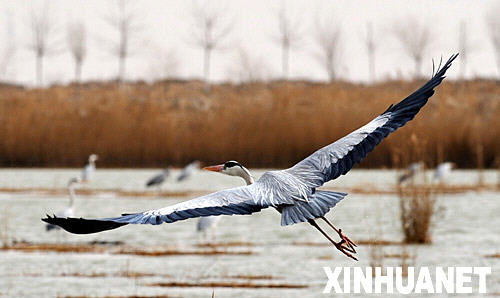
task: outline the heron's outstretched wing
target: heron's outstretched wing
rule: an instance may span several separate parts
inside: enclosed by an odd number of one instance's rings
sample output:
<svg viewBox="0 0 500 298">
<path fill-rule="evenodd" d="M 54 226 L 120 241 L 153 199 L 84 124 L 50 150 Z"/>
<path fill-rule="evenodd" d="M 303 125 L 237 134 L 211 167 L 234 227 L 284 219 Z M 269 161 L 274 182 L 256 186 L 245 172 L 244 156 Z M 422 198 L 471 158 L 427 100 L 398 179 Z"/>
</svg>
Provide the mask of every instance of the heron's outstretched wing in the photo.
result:
<svg viewBox="0 0 500 298">
<path fill-rule="evenodd" d="M 438 86 L 442 81 L 446 72 L 458 54 L 451 56 L 448 60 L 425 85 L 403 100 L 396 105 L 392 105 L 383 113 L 364 126 L 335 142 L 320 149 L 291 168 L 286 170 L 306 183 L 311 187 L 318 187 L 329 181 L 347 173 L 356 163 L 358 163 L 386 137 L 404 124 L 412 119 L 427 102 L 430 97 L 434 94 L 434 88 Z"/>
<path fill-rule="evenodd" d="M 50 224 L 57 225 L 69 232 L 77 234 L 84 234 L 95 233 L 107 230 L 115 229 L 127 224 L 148 224 L 157 225 L 163 223 L 169 223 L 190 218 L 221 215 L 230 215 L 237 214 L 241 215 L 254 213 L 268 207 L 256 204 L 252 198 L 253 190 L 250 186 L 240 187 L 221 191 L 156 210 L 152 210 L 140 213 L 130 214 L 125 214 L 119 217 L 96 219 L 48 217 L 41 219 Z"/>
</svg>

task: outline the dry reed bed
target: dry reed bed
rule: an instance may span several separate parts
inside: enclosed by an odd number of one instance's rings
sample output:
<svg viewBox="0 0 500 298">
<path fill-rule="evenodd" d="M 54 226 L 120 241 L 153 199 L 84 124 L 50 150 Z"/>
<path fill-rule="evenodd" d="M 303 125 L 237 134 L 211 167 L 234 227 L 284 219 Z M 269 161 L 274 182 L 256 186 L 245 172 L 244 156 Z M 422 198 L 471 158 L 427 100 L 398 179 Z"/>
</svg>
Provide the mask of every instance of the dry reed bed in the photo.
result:
<svg viewBox="0 0 500 298">
<path fill-rule="evenodd" d="M 229 242 L 209 243 L 205 243 L 197 244 L 196 247 L 203 248 L 211 248 L 230 247 L 246 247 L 255 246 L 255 244 L 251 242 L 235 241 L 233 242 Z"/>
<path fill-rule="evenodd" d="M 116 84 L 87 84 L 78 89 L 73 86 L 55 86 L 47 89 L 35 90 L 0 87 L 0 166 L 81 166 L 90 152 L 97 152 L 101 158 L 101 165 L 109 167 L 160 167 L 166 164 L 183 165 L 194 159 L 212 163 L 236 158 L 250 167 L 283 167 L 291 165 L 320 147 L 333 141 L 365 123 L 419 87 L 424 82 L 388 82 L 371 86 L 346 83 L 316 84 L 305 82 L 277 82 L 266 84 L 233 85 L 225 84 L 213 86 L 211 95 L 204 95 L 202 83 L 172 81 L 153 84 L 130 84 L 120 89 Z M 491 167 L 500 149 L 498 138 L 500 134 L 500 85 L 497 81 L 476 80 L 461 82 L 445 81 L 416 120 L 381 144 L 363 163 L 364 167 L 389 167 L 394 165 L 394 156 L 416 150 L 408 137 L 414 134 L 425 149 L 425 162 L 432 166 L 439 160 L 453 160 L 460 167 L 476 167 L 479 158 L 484 166 Z M 477 153 L 481 147 L 481 158 Z"/>
<path fill-rule="evenodd" d="M 112 274 L 101 272 L 93 272 L 87 273 L 77 272 L 67 273 L 63 273 L 56 275 L 51 275 L 51 277 L 70 277 L 93 278 L 116 277 L 132 278 L 153 277 L 158 277 L 171 278 L 172 276 L 168 274 L 147 273 L 143 272 L 123 271 Z M 29 273 L 27 274 L 23 274 L 23 276 L 28 277 L 39 277 L 43 275 L 40 273 Z"/>
<path fill-rule="evenodd" d="M 354 240 L 357 245 L 380 245 L 384 246 L 399 245 L 404 245 L 404 243 L 399 241 L 381 240 Z M 328 242 L 301 242 L 295 241 L 291 244 L 297 246 L 310 246 L 314 247 L 319 246 L 332 246 L 332 244 Z"/>
<path fill-rule="evenodd" d="M 138 272 L 126 270 L 110 274 L 111 273 L 97 272 L 83 273 L 81 272 L 63 273 L 56 275 L 51 275 L 51 277 L 70 277 L 93 278 L 115 277 L 134 278 L 157 277 L 168 278 L 172 278 L 173 276 L 169 274 L 150 273 L 142 272 Z M 251 281 L 252 280 L 279 280 L 283 278 L 270 275 L 265 275 L 239 274 L 237 275 L 209 276 L 203 278 L 214 278 L 231 279 Z M 43 275 L 40 273 L 29 273 L 27 274 L 23 274 L 23 276 L 28 277 L 39 277 Z"/>
<path fill-rule="evenodd" d="M 185 249 L 169 248 L 159 249 L 149 249 L 147 250 L 135 248 L 120 244 L 115 245 L 111 244 L 85 243 L 74 244 L 62 243 L 39 243 L 17 242 L 10 245 L 4 245 L 0 247 L 0 250 L 11 250 L 27 252 L 41 252 L 74 253 L 105 253 L 127 255 L 145 256 L 149 257 L 168 256 L 202 255 L 235 255 L 242 256 L 251 255 L 255 252 L 248 250 L 230 250 L 226 248 L 194 249 L 189 248 Z"/>
<path fill-rule="evenodd" d="M 243 282 L 222 281 L 204 282 L 179 282 L 174 281 L 170 282 L 161 282 L 155 283 L 145 284 L 146 286 L 163 287 L 201 287 L 216 288 L 220 287 L 229 288 L 251 288 L 255 289 L 262 288 L 288 289 L 297 289 L 306 288 L 309 286 L 304 284 L 280 283 L 265 283 Z"/>
</svg>

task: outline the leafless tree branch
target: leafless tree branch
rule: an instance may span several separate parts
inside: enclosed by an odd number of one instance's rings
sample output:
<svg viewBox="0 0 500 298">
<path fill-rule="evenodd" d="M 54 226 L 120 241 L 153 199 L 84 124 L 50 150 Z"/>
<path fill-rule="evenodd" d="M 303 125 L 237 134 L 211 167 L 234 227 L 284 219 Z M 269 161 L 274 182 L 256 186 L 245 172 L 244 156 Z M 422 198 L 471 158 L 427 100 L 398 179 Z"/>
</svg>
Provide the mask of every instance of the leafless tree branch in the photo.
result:
<svg viewBox="0 0 500 298">
<path fill-rule="evenodd" d="M 341 26 L 334 22 L 330 16 L 327 20 L 320 21 L 320 17 L 316 17 L 315 28 L 316 31 L 315 38 L 316 43 L 319 50 L 315 56 L 320 64 L 327 72 L 330 82 L 332 82 L 336 79 L 339 66 L 339 60 L 341 53 Z"/>
<path fill-rule="evenodd" d="M 154 75 L 154 79 L 163 80 L 174 78 L 178 74 L 179 66 L 179 61 L 177 53 L 172 49 L 165 49 L 158 46 L 152 53 L 150 63 L 151 74 Z"/>
<path fill-rule="evenodd" d="M 394 29 L 395 36 L 399 41 L 403 49 L 411 58 L 414 62 L 415 66 L 414 78 L 418 78 L 422 75 L 421 70 L 424 55 L 428 50 L 433 40 L 433 36 L 430 27 L 426 24 L 413 17 L 409 17 L 403 21 L 399 21 L 395 26 L 395 31 Z"/>
<path fill-rule="evenodd" d="M 136 53 L 138 46 L 139 37 L 143 30 L 144 29 L 142 19 L 136 9 L 126 0 L 116 0 L 116 6 L 110 15 L 104 18 L 105 22 L 118 33 L 118 38 L 115 40 L 104 39 L 108 42 L 103 45 L 107 46 L 107 50 L 118 59 L 118 79 L 122 84 L 126 74 L 126 61 L 128 57 Z"/>
<path fill-rule="evenodd" d="M 291 49 L 297 49 L 302 39 L 303 34 L 301 22 L 298 18 L 292 19 L 287 13 L 286 5 L 283 2 L 278 14 L 278 19 L 279 35 L 276 41 L 281 46 L 282 56 L 282 79 L 288 79 L 289 71 L 289 57 Z"/>
<path fill-rule="evenodd" d="M 86 29 L 85 25 L 83 21 L 79 20 L 80 21 L 75 21 L 69 24 L 67 28 L 67 39 L 69 50 L 71 54 L 75 64 L 75 82 L 81 82 L 82 66 L 83 62 L 86 57 L 87 51 L 87 42 Z"/>
<path fill-rule="evenodd" d="M 221 48 L 222 44 L 227 38 L 234 26 L 234 21 L 227 17 L 227 8 L 219 8 L 216 10 L 206 2 L 202 4 L 198 1 L 193 3 L 192 15 L 194 20 L 193 33 L 192 37 L 193 37 L 195 45 L 203 49 L 204 59 L 203 70 L 203 74 L 205 82 L 205 91 L 210 92 L 210 77 L 211 55 L 213 51 Z"/>
<path fill-rule="evenodd" d="M 28 45 L 28 49 L 34 52 L 36 59 L 36 79 L 39 86 L 43 85 L 43 76 L 44 58 L 48 55 L 54 54 L 58 52 L 57 45 L 54 37 L 56 28 L 54 24 L 51 20 L 51 17 L 49 13 L 49 5 L 47 1 L 45 1 L 42 9 L 32 9 L 30 14 L 29 27 L 31 34 L 31 41 Z"/>
<path fill-rule="evenodd" d="M 365 35 L 363 40 L 365 45 L 368 57 L 368 66 L 369 70 L 370 80 L 372 83 L 375 82 L 376 78 L 375 63 L 375 55 L 377 48 L 377 44 L 375 43 L 375 39 L 373 29 L 373 25 L 370 21 L 366 25 L 366 35 Z"/>
<path fill-rule="evenodd" d="M 8 73 L 8 69 L 13 60 L 17 50 L 17 46 L 15 42 L 14 26 L 13 25 L 12 17 L 8 13 L 7 17 L 6 32 L 7 41 L 0 43 L 2 45 L 0 49 L 0 78 L 5 78 L 6 74 Z"/>
<path fill-rule="evenodd" d="M 489 14 L 488 15 L 488 20 L 487 20 L 489 28 L 489 32 L 490 36 L 493 46 L 496 58 L 498 75 L 500 76 L 500 18 L 498 17 L 500 13 L 500 5 L 497 5 L 491 9 Z"/>
<path fill-rule="evenodd" d="M 235 64 L 230 68 L 228 72 L 231 78 L 236 78 L 240 82 L 244 82 L 253 83 L 265 81 L 269 78 L 269 67 L 262 58 L 253 56 L 246 50 L 242 46 L 238 50 L 237 60 Z"/>
<path fill-rule="evenodd" d="M 465 76 L 467 71 L 467 63 L 469 58 L 469 54 L 472 50 L 472 46 L 469 39 L 466 24 L 464 21 L 461 21 L 459 27 L 458 45 L 460 56 L 460 77 L 462 80 Z"/>
</svg>

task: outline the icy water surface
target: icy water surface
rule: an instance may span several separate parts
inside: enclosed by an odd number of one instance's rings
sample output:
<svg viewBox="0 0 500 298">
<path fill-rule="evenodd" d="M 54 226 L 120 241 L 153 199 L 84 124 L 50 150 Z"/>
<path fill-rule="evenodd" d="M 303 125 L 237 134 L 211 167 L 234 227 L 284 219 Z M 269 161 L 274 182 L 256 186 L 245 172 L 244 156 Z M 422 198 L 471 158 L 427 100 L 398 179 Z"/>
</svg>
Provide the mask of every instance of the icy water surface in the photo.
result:
<svg viewBox="0 0 500 298">
<path fill-rule="evenodd" d="M 374 247 L 361 245 L 358 252 L 359 262 L 350 261 L 329 245 L 308 245 L 303 243 L 327 244 L 325 239 L 307 223 L 281 228 L 279 213 L 270 209 L 250 216 L 222 217 L 217 230 L 217 241 L 223 243 L 243 242 L 241 246 L 228 247 L 220 249 L 243 254 L 146 256 L 112 253 L 119 248 L 112 246 L 101 252 L 24 252 L 13 250 L 0 250 L 0 295 L 5 297 L 126 296 L 168 295 L 174 297 L 211 297 L 213 289 L 216 297 L 309 297 L 328 296 L 321 294 L 327 279 L 322 266 L 370 266 Z M 0 235 L 8 234 L 8 238 L 31 243 L 88 243 L 92 241 L 123 242 L 127 248 L 149 250 L 173 249 L 179 251 L 201 251 L 197 244 L 204 240 L 195 232 L 196 219 L 158 226 L 128 226 L 115 230 L 93 235 L 74 235 L 58 231 L 48 233 L 40 219 L 46 213 L 53 213 L 67 206 L 67 197 L 61 194 L 51 195 L 37 193 L 36 189 L 63 189 L 70 176 L 79 175 L 79 170 L 0 170 L 0 189 L 29 189 L 28 192 L 0 192 Z M 489 294 L 500 292 L 500 259 L 484 256 L 500 253 L 500 193 L 491 191 L 472 192 L 440 195 L 438 199 L 439 206 L 431 245 L 409 246 L 405 249 L 412 257 L 406 262 L 414 266 L 491 266 L 493 271 L 488 280 Z M 112 190 L 144 191 L 143 183 L 158 170 L 99 170 L 90 183 L 78 188 L 108 191 L 103 195 L 98 192 L 91 195 L 78 195 L 75 215 L 87 217 L 106 217 L 161 207 L 191 198 L 191 195 L 179 197 L 145 196 L 134 197 L 112 196 Z M 377 238 L 399 242 L 402 238 L 399 223 L 398 199 L 394 194 L 377 195 L 352 193 L 327 215 L 354 240 L 366 240 Z M 172 179 L 163 187 L 167 191 L 188 191 L 201 193 L 240 185 L 244 182 L 236 178 L 200 171 L 187 181 L 176 184 Z M 380 189 L 392 189 L 397 175 L 392 171 L 353 171 L 348 175 L 330 184 L 327 187 L 359 187 L 367 184 Z M 198 283 L 222 281 L 239 283 L 295 285 L 307 288 L 264 288 L 156 287 L 149 284 L 161 282 Z M 470 171 L 456 171 L 449 178 L 449 184 L 474 184 L 478 173 Z M 387 245 L 382 248 L 385 255 L 403 254 L 401 245 Z M 386 266 L 401 266 L 400 258 L 386 258 L 381 262 Z M 485 183 L 496 183 L 496 172 L 485 172 Z M 146 273 L 150 276 L 123 277 L 124 272 Z M 254 171 L 257 178 L 263 171 Z"/>
</svg>

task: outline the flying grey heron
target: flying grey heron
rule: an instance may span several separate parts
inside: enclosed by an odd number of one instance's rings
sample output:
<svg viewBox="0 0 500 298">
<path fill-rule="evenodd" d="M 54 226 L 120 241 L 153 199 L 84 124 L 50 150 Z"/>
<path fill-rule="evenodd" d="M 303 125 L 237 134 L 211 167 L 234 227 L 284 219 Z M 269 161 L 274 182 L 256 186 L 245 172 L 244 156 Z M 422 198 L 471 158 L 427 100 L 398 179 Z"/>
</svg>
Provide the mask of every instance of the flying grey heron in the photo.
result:
<svg viewBox="0 0 500 298">
<path fill-rule="evenodd" d="M 88 182 L 91 178 L 96 169 L 96 167 L 95 163 L 98 159 L 98 155 L 94 154 L 91 154 L 88 159 L 88 163 L 85 166 L 82 171 L 82 175 L 81 180 L 84 182 Z"/>
<path fill-rule="evenodd" d="M 349 257 L 356 259 L 351 253 L 355 253 L 354 244 L 330 223 L 324 216 L 333 207 L 347 195 L 346 193 L 316 189 L 327 182 L 347 173 L 355 164 L 359 162 L 387 136 L 413 119 L 434 93 L 434 88 L 441 83 L 452 62 L 459 54 L 451 56 L 445 64 L 437 69 L 436 74 L 420 88 L 403 100 L 390 107 L 370 122 L 333 143 L 320 149 L 288 169 L 266 172 L 254 184 L 220 191 L 159 209 L 113 217 L 97 219 L 46 217 L 43 221 L 60 226 L 68 232 L 79 234 L 89 234 L 118 228 L 128 224 L 153 224 L 169 223 L 190 218 L 223 215 L 245 215 L 255 213 L 271 206 L 281 213 L 281 225 L 289 225 L 304 222 L 310 223 L 332 242 L 336 248 Z M 324 220 L 335 229 L 341 238 L 340 242 L 336 242 L 316 224 L 317 217 Z"/>
<path fill-rule="evenodd" d="M 68 207 L 64 209 L 57 213 L 56 214 L 57 216 L 67 218 L 65 217 L 70 217 L 74 216 L 74 204 L 75 198 L 74 185 L 79 182 L 79 179 L 75 177 L 69 180 L 67 185 L 69 193 L 69 203 Z M 46 226 L 46 230 L 49 231 L 55 229 L 60 229 L 60 227 L 56 225 L 48 224 Z"/>
<path fill-rule="evenodd" d="M 195 160 L 186 166 L 184 168 L 180 174 L 177 178 L 177 181 L 180 182 L 190 177 L 195 171 L 199 169 L 201 164 L 199 161 Z"/>
<path fill-rule="evenodd" d="M 217 172 L 228 175 L 233 176 L 241 177 L 245 181 L 247 185 L 254 183 L 254 180 L 248 169 L 236 161 L 228 161 L 223 164 L 214 166 L 203 167 L 206 170 Z M 214 236 L 215 234 L 215 229 L 218 223 L 221 218 L 220 216 L 210 216 L 206 217 L 200 217 L 197 223 L 197 232 L 203 232 L 206 239 L 206 234 L 209 229 L 214 230 Z"/>
</svg>

